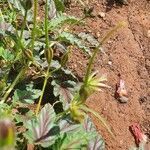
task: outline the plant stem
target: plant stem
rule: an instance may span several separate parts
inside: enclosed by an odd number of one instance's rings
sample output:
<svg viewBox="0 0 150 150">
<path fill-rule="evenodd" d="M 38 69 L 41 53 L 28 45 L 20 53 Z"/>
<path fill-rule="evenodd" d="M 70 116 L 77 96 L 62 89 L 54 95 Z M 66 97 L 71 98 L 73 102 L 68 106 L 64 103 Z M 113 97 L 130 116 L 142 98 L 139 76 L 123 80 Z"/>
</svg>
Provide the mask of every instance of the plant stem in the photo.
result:
<svg viewBox="0 0 150 150">
<path fill-rule="evenodd" d="M 47 83 L 49 76 L 50 65 L 49 65 L 47 70 L 44 82 L 42 90 L 42 93 L 39 100 L 36 110 L 36 117 L 38 115 L 40 108 L 42 100 L 44 93 Z"/>
<path fill-rule="evenodd" d="M 50 67 L 51 61 L 48 65 L 47 71 L 45 76 L 44 85 L 43 83 L 42 93 L 39 100 L 36 111 L 36 117 L 38 115 L 40 108 L 42 100 L 46 86 L 48 80 L 50 76 L 49 69 L 50 71 Z M 49 47 L 49 43 L 48 30 L 48 0 L 46 0 L 45 9 L 45 34 L 46 42 L 45 40 L 46 44 L 46 47 L 45 47 L 47 51 Z"/>
<path fill-rule="evenodd" d="M 26 22 L 27 18 L 27 14 L 28 10 L 25 10 L 25 14 L 22 27 L 21 29 L 20 40 L 22 39 L 23 34 Z"/>
<path fill-rule="evenodd" d="M 33 52 L 34 47 L 35 37 L 36 25 L 37 11 L 37 0 L 34 0 L 34 11 L 33 24 L 32 37 L 32 47 L 31 48 Z"/>
<path fill-rule="evenodd" d="M 27 68 L 22 68 L 22 69 L 19 73 L 15 79 L 6 92 L 4 96 L 0 102 L 0 104 L 4 103 L 7 99 L 9 95 L 14 88 L 15 86 L 18 82 L 22 76 L 23 76 L 26 69 Z"/>
<path fill-rule="evenodd" d="M 120 22 L 113 28 L 111 29 L 113 30 L 111 30 L 104 36 L 100 42 L 102 46 L 114 33 L 118 30 L 118 29 L 124 26 L 126 26 L 126 23 L 124 22 Z"/>
<path fill-rule="evenodd" d="M 2 18 L 2 22 L 4 22 L 4 17 L 0 8 L 0 17 Z"/>
<path fill-rule="evenodd" d="M 93 62 L 96 55 L 101 45 L 101 44 L 97 47 L 96 47 L 93 53 L 93 54 L 90 59 L 88 65 L 85 76 L 84 83 L 85 87 L 87 85 L 89 76 L 91 72 Z"/>
<path fill-rule="evenodd" d="M 108 39 L 109 38 L 120 28 L 123 26 L 125 26 L 125 23 L 123 22 L 119 22 L 121 23 L 117 23 L 119 24 L 117 25 L 104 36 L 100 42 L 100 44 L 95 48 L 93 53 L 89 61 L 86 73 L 84 81 L 84 85 L 86 86 L 88 81 L 89 76 L 91 72 L 93 62 L 97 53 L 99 49 Z"/>
<path fill-rule="evenodd" d="M 50 48 L 49 47 L 49 43 L 48 30 L 48 0 L 46 0 L 45 9 L 45 34 L 46 42 L 45 40 L 46 44 L 46 49 Z"/>
</svg>

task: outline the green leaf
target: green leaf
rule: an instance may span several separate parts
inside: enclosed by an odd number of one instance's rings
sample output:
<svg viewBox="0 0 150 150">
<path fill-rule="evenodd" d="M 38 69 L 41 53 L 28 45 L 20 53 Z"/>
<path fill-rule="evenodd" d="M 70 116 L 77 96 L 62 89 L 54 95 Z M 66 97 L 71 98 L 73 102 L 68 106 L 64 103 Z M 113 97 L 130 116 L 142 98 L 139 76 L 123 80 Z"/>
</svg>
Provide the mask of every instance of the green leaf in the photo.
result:
<svg viewBox="0 0 150 150">
<path fill-rule="evenodd" d="M 53 30 L 52 31 L 55 29 L 59 29 L 57 28 L 64 26 L 62 25 L 69 24 L 80 23 L 79 19 L 75 17 L 71 16 L 67 16 L 60 13 L 56 18 L 53 18 L 50 22 L 49 20 L 49 25 L 48 26 L 49 30 Z"/>
<path fill-rule="evenodd" d="M 55 143 L 52 148 L 52 149 L 59 150 L 71 149 L 94 150 L 103 150 L 104 143 L 101 137 L 96 131 L 95 127 L 91 121 L 89 117 L 86 117 L 86 118 L 83 124 L 78 124 L 72 121 L 69 116 L 67 116 L 58 122 L 60 129 L 60 136 Z M 101 143 L 102 145 L 100 145 Z"/>
<path fill-rule="evenodd" d="M 0 58 L 1 56 L 4 60 L 8 61 L 12 61 L 14 59 L 14 55 L 8 50 L 3 48 L 4 47 L 0 47 Z"/>
<path fill-rule="evenodd" d="M 31 120 L 26 123 L 25 126 L 26 126 L 28 130 L 25 134 L 25 137 L 28 139 L 29 143 L 35 144 L 37 145 L 41 145 L 42 147 L 46 147 L 50 146 L 54 143 L 57 138 L 57 134 L 59 133 L 59 127 L 54 124 L 55 118 L 55 113 L 53 108 L 50 104 L 46 104 L 42 109 L 40 113 L 37 118 Z"/>
<path fill-rule="evenodd" d="M 99 44 L 99 42 L 91 35 L 87 33 L 82 32 L 78 34 L 79 37 L 86 42 L 86 41 L 90 44 L 92 45 L 90 46 L 97 47 Z"/>
<path fill-rule="evenodd" d="M 84 42 L 76 36 L 71 33 L 67 32 L 63 32 L 59 34 L 58 38 L 61 42 L 62 41 L 72 44 L 73 45 L 79 46 L 78 47 L 83 50 L 89 54 L 91 54 L 90 49 L 89 48 L 85 46 Z"/>
<path fill-rule="evenodd" d="M 59 11 L 64 12 L 65 8 L 64 4 L 63 4 L 62 0 L 54 0 L 57 11 Z"/>
<path fill-rule="evenodd" d="M 82 125 L 80 124 L 74 123 L 76 122 L 71 121 L 71 120 L 68 116 L 65 118 L 61 119 L 58 123 L 58 124 L 60 128 L 60 133 L 62 134 L 66 133 L 70 133 L 75 132 L 81 129 L 82 127 Z"/>
<path fill-rule="evenodd" d="M 68 80 L 68 81 L 61 82 L 57 80 L 53 80 L 51 83 L 54 87 L 54 88 L 53 92 L 56 98 L 58 95 L 60 100 L 63 104 L 65 109 L 67 107 L 73 97 L 74 89 L 74 88 L 76 85 L 77 84 L 73 81 Z"/>
<path fill-rule="evenodd" d="M 20 0 L 6 0 L 13 5 L 13 7 L 21 11 L 23 15 L 24 13 L 25 15 L 25 11 L 22 5 Z"/>
<path fill-rule="evenodd" d="M 53 146 L 53 149 L 58 150 L 62 150 L 77 149 L 87 150 L 86 148 L 90 137 L 91 135 L 91 133 L 87 133 L 82 129 L 84 128 L 79 128 L 79 129 L 74 131 L 73 129 L 73 131 L 69 133 L 67 132 L 64 134 L 60 136 L 60 137 Z"/>
<path fill-rule="evenodd" d="M 37 89 L 33 89 L 33 85 L 31 84 L 29 84 L 26 88 L 26 90 L 22 90 L 16 89 L 14 93 L 13 100 L 14 101 L 18 102 L 19 101 L 23 103 L 27 103 L 32 104 L 34 103 L 34 99 L 35 101 L 41 94 L 41 90 Z"/>
<path fill-rule="evenodd" d="M 12 3 L 12 6 L 16 9 L 20 11 L 23 16 L 25 15 L 25 10 L 22 4 L 22 2 L 25 0 L 7 0 L 11 5 Z M 32 10 L 28 10 L 27 15 L 27 21 L 32 21 L 33 15 Z"/>
</svg>

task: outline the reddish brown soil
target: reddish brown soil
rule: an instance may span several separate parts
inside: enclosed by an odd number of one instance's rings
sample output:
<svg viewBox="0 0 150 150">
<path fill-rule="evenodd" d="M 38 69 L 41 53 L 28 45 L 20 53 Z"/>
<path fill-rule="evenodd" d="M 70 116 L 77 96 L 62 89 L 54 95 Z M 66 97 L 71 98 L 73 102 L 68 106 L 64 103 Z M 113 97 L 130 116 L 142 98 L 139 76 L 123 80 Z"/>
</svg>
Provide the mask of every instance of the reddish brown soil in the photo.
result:
<svg viewBox="0 0 150 150">
<path fill-rule="evenodd" d="M 107 73 L 108 77 L 108 84 L 113 88 L 109 90 L 106 90 L 102 93 L 97 93 L 91 96 L 88 101 L 88 106 L 103 115 L 106 119 L 111 127 L 112 130 L 116 137 L 114 141 L 109 134 L 96 118 L 93 118 L 98 130 L 105 140 L 107 150 L 128 150 L 132 146 L 136 144 L 133 137 L 129 130 L 130 125 L 135 122 L 139 123 L 143 128 L 144 131 L 149 137 L 150 133 L 150 91 L 149 87 L 150 83 L 149 77 L 150 69 L 150 39 L 147 35 L 148 30 L 150 30 L 150 1 L 142 0 L 133 0 L 126 6 L 116 6 L 115 4 L 111 5 L 106 2 L 106 0 L 90 0 L 89 5 L 94 7 L 94 13 L 95 17 L 86 20 L 86 27 L 76 27 L 75 29 L 77 32 L 86 31 L 90 32 L 94 35 L 100 38 L 112 27 L 120 21 L 124 21 L 129 24 L 114 35 L 104 46 L 105 51 L 106 55 L 102 54 L 98 54 L 96 61 L 95 59 L 94 70 L 100 71 L 100 73 Z M 78 76 L 82 78 L 84 74 L 87 61 L 86 57 L 80 52 L 75 49 L 72 56 L 70 59 L 69 67 L 73 69 Z M 129 99 L 128 103 L 123 104 L 114 98 L 115 86 L 118 81 L 118 74 L 120 74 L 125 81 L 129 95 Z M 82 13 L 81 8 L 75 4 L 71 4 L 69 11 L 72 14 L 79 17 Z M 103 12 L 107 15 L 103 18 L 98 17 L 99 12 Z M 111 60 L 112 65 L 107 64 Z"/>
</svg>

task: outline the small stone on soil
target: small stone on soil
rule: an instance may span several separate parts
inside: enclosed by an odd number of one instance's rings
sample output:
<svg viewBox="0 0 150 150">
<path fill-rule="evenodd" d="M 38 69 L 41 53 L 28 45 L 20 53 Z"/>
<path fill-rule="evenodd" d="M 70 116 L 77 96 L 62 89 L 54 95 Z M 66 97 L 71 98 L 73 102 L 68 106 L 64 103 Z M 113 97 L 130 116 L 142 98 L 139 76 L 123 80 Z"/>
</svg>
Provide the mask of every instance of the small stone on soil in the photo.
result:
<svg viewBox="0 0 150 150">
<path fill-rule="evenodd" d="M 107 15 L 103 12 L 99 12 L 98 15 L 98 17 L 105 18 L 106 16 Z"/>
</svg>

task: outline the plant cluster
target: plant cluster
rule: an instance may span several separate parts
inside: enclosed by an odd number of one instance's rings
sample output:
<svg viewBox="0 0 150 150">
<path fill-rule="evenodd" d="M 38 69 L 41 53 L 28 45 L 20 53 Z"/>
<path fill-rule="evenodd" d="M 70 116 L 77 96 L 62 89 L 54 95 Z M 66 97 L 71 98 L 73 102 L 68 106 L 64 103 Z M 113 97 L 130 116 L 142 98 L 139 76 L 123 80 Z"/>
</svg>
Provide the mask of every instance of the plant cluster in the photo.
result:
<svg viewBox="0 0 150 150">
<path fill-rule="evenodd" d="M 88 97 L 95 91 L 101 91 L 101 88 L 108 87 L 105 83 L 107 80 L 106 75 L 98 76 L 97 72 L 91 73 L 92 64 L 97 53 L 100 49 L 102 45 L 122 24 L 120 24 L 112 30 L 99 42 L 90 35 L 85 33 L 81 33 L 78 35 L 72 33 L 67 27 L 82 23 L 84 17 L 81 19 L 64 14 L 64 3 L 60 0 L 46 0 L 44 6 L 44 11 L 45 19 L 38 18 L 38 1 L 24 0 L 3 0 L 0 3 L 0 149 L 26 149 L 30 147 L 33 149 L 50 149 L 54 150 L 77 149 L 82 149 L 97 150 L 104 149 L 104 142 L 100 135 L 97 132 L 90 118 L 87 114 L 89 112 L 96 116 L 113 136 L 111 131 L 104 118 L 102 117 L 96 112 L 87 107 L 85 103 Z M 89 62 L 85 76 L 82 83 L 79 84 L 77 79 L 70 70 L 67 69 L 66 64 L 74 46 L 76 46 L 84 51 L 89 57 Z M 94 47 L 91 52 L 90 47 Z"/>
</svg>

